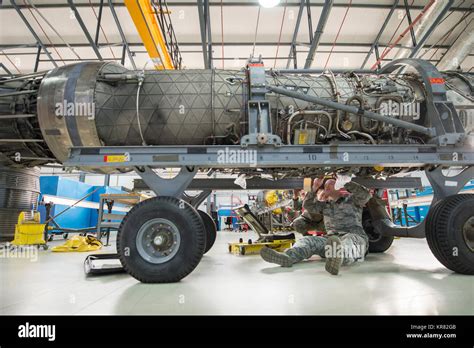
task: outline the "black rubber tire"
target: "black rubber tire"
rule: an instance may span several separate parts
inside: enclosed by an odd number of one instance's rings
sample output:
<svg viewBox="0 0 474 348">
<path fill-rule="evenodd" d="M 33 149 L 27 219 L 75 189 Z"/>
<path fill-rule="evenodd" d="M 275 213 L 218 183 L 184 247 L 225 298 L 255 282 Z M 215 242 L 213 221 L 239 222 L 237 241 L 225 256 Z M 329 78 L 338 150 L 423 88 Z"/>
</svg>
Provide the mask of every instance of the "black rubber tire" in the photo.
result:
<svg viewBox="0 0 474 348">
<path fill-rule="evenodd" d="M 206 234 L 203 221 L 195 208 L 183 201 L 173 197 L 161 196 L 148 199 L 136 205 L 130 210 L 122 221 L 117 234 L 117 252 L 125 271 L 138 280 L 144 283 L 165 283 L 178 282 L 192 272 L 199 263 L 205 250 Z M 154 264 L 147 261 L 138 253 L 136 242 L 136 237 L 141 226 L 146 222 L 156 218 L 165 218 L 173 223 L 177 227 L 181 241 L 177 252 L 172 259 L 164 263 Z"/>
<path fill-rule="evenodd" d="M 433 223 L 434 219 L 429 215 L 436 216 L 437 216 L 439 209 L 441 201 L 437 201 L 429 210 L 428 213 L 425 218 L 425 236 L 428 242 L 428 237 L 426 236 L 430 233 L 428 231 L 432 229 L 433 228 L 429 226 Z M 441 251 L 439 251 L 439 250 L 435 253 L 432 248 L 437 248 L 437 244 L 433 243 L 431 247 L 429 241 L 428 244 L 434 255 L 439 254 L 441 258 Z"/>
<path fill-rule="evenodd" d="M 425 224 L 425 231 L 428 244 L 435 257 L 447 268 L 457 273 L 463 274 L 474 275 L 474 251 L 469 248 L 463 234 L 463 227 L 467 220 L 474 216 L 474 194 L 456 194 L 448 197 L 435 204 L 428 213 Z"/>
<path fill-rule="evenodd" d="M 394 239 L 394 236 L 380 236 L 379 238 L 375 240 L 370 240 L 369 238 L 369 253 L 382 253 L 386 251 L 390 248 L 393 243 Z"/>
<path fill-rule="evenodd" d="M 215 242 L 217 234 L 217 228 L 215 223 L 211 216 L 205 212 L 200 210 L 197 210 L 204 224 L 205 229 L 206 233 L 206 242 L 204 254 L 205 254 L 211 249 Z"/>
<path fill-rule="evenodd" d="M 371 222 L 372 218 L 370 213 L 368 209 L 364 209 L 362 218 L 363 224 L 364 229 L 367 234 L 369 238 L 369 253 L 382 253 L 390 248 L 394 240 L 394 236 L 382 236 L 375 232 Z"/>
</svg>

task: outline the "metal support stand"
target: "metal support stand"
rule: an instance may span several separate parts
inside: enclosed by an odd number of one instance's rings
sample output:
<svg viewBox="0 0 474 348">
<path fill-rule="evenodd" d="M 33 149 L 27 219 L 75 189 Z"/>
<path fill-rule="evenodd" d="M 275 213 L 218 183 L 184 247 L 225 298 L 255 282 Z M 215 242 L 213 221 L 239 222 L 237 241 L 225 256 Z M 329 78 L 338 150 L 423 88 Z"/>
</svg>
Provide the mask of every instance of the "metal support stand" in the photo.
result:
<svg viewBox="0 0 474 348">
<path fill-rule="evenodd" d="M 105 202 L 107 206 L 107 208 L 108 214 L 112 214 L 114 203 L 114 201 L 112 200 L 106 200 Z M 105 246 L 109 246 L 110 233 L 111 229 L 112 228 L 108 227 L 106 229 L 106 242 Z M 108 220 L 108 222 L 111 222 L 113 220 Z M 100 239 L 101 235 L 100 237 L 99 235 L 99 241 Z M 101 233 L 101 231 L 98 232 Z"/>
<path fill-rule="evenodd" d="M 143 180 L 148 186 L 152 190 L 158 195 L 163 196 L 171 196 L 175 197 L 180 198 L 193 179 L 196 174 L 198 170 L 196 167 L 191 168 L 187 167 L 182 167 L 177 175 L 173 178 L 169 179 L 165 179 L 161 177 L 156 173 L 149 167 L 145 167 L 143 168 L 136 168 L 135 171 Z"/>
<path fill-rule="evenodd" d="M 255 59 L 251 58 L 247 67 L 247 75 L 249 82 L 249 98 L 247 106 L 248 108 L 248 134 L 243 136 L 240 142 L 242 146 L 272 144 L 279 147 L 282 143 L 281 139 L 278 135 L 272 134 L 271 115 L 271 108 L 270 103 L 266 98 L 266 75 L 264 66 L 261 59 Z"/>
<path fill-rule="evenodd" d="M 449 196 L 457 194 L 466 184 L 470 180 L 474 178 L 474 166 L 467 167 L 455 176 L 447 177 L 442 173 L 442 168 L 440 166 L 432 170 L 424 170 L 427 176 L 433 189 L 433 199 L 430 206 L 430 210 L 439 201 Z M 424 220 L 416 225 L 403 227 L 398 226 L 388 219 L 374 221 L 373 224 L 375 230 L 382 235 L 387 236 L 393 236 L 419 238 L 425 238 L 425 220 Z"/>
<path fill-rule="evenodd" d="M 474 178 L 474 167 L 470 167 L 464 168 L 461 172 L 454 176 L 450 177 L 445 176 L 442 172 L 442 168 L 438 167 L 432 171 L 426 170 L 425 172 L 431 185 L 433 189 L 433 200 L 431 206 L 440 200 L 452 195 L 457 194 L 468 182 L 470 180 Z"/>
<path fill-rule="evenodd" d="M 432 125 L 436 130 L 437 141 L 440 146 L 460 144 L 465 136 L 465 131 L 457 112 L 452 102 L 448 101 L 444 78 L 434 65 L 426 61 L 415 59 L 400 59 L 391 62 L 383 67 L 380 71 L 381 74 L 387 73 L 391 73 L 402 67 L 410 66 L 416 69 L 423 81 L 426 88 L 427 94 L 426 104 L 427 108 L 427 113 L 430 117 L 432 121 Z"/>
<path fill-rule="evenodd" d="M 49 235 L 48 237 L 49 231 L 49 226 L 51 215 L 52 203 L 45 203 L 45 220 L 44 235 L 44 239 L 46 243 L 49 241 Z"/>
<path fill-rule="evenodd" d="M 197 209 L 201 204 L 203 202 L 208 198 L 212 191 L 213 190 L 203 190 L 198 194 L 194 196 L 189 196 L 184 193 L 182 198 L 195 208 Z"/>
</svg>

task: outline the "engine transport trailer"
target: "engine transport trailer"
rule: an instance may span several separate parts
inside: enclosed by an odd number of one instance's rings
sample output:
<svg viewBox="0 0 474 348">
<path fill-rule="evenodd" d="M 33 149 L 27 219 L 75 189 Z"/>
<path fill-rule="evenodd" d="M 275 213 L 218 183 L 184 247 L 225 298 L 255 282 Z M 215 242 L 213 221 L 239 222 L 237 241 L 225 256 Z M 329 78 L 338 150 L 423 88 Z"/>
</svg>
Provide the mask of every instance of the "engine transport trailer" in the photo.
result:
<svg viewBox="0 0 474 348">
<path fill-rule="evenodd" d="M 260 59 L 250 59 L 248 65 L 240 71 L 211 70 L 131 71 L 115 63 L 87 62 L 63 66 L 47 72 L 0 80 L 0 146 L 2 171 L 11 168 L 30 168 L 51 163 L 60 163 L 65 167 L 100 173 L 136 172 L 157 196 L 139 203 L 127 213 L 120 226 L 117 237 L 117 249 L 122 265 L 129 274 L 142 282 L 155 283 L 179 281 L 194 270 L 216 233 L 211 218 L 197 208 L 210 192 L 209 187 L 197 196 L 190 198 L 184 194 L 198 171 L 232 173 L 249 179 L 271 174 L 275 181 L 290 178 L 314 177 L 330 171 L 373 180 L 380 187 L 388 187 L 392 176 L 413 171 L 424 171 L 433 188 L 434 196 L 427 218 L 415 227 L 401 227 L 394 225 L 387 214 L 370 210 L 370 241 L 380 253 L 388 248 L 395 236 L 427 239 L 430 249 L 438 260 L 449 269 L 462 274 L 474 274 L 474 194 L 457 194 L 474 175 L 473 74 L 456 72 L 440 72 L 429 62 L 413 59 L 395 60 L 378 71 L 266 70 Z M 179 168 L 179 173 L 172 179 L 162 178 L 155 172 L 156 168 Z M 445 169 L 457 174 L 446 177 Z"/>
</svg>

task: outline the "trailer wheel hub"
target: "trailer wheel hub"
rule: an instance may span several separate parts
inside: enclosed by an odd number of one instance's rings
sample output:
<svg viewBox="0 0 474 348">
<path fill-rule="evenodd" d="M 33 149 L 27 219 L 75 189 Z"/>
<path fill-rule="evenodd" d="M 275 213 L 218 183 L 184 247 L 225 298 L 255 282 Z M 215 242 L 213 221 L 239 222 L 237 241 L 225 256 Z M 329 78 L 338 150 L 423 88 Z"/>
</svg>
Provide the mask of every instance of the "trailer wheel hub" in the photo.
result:
<svg viewBox="0 0 474 348">
<path fill-rule="evenodd" d="M 139 230 L 136 239 L 136 244 L 138 252 L 145 260 L 151 263 L 156 264 L 167 262 L 174 257 L 178 250 L 180 245 L 180 236 L 179 231 L 175 224 L 167 219 L 159 218 L 155 218 L 144 223 Z"/>
<path fill-rule="evenodd" d="M 163 243 L 165 238 L 161 235 L 154 237 L 154 244 L 157 246 L 161 246 Z"/>
<path fill-rule="evenodd" d="M 471 216 L 465 223 L 463 227 L 463 233 L 466 244 L 468 246 L 470 250 L 474 252 L 474 216 Z"/>
</svg>

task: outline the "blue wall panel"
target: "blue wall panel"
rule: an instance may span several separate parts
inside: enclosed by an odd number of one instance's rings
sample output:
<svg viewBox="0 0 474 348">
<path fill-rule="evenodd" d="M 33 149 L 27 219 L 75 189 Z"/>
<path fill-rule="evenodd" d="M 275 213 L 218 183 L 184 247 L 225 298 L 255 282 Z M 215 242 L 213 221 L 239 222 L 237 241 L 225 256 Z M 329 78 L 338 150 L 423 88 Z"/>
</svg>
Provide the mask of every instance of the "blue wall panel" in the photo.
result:
<svg viewBox="0 0 474 348">
<path fill-rule="evenodd" d="M 408 205 L 407 210 L 408 214 L 413 217 L 419 222 L 423 221 L 428 213 L 429 209 L 429 205 L 425 205 L 413 206 Z M 421 191 L 416 192 L 416 197 L 424 197 L 433 195 L 432 187 L 426 187 Z M 474 190 L 474 180 L 472 180 L 467 184 L 465 185 L 461 192 L 465 190 Z M 406 220 L 402 213 L 402 220 L 404 225 L 406 226 Z M 414 225 L 414 223 L 410 221 L 410 226 Z M 400 224 L 399 221 L 395 221 L 396 224 Z"/>
<path fill-rule="evenodd" d="M 88 184 L 73 180 L 66 179 L 58 176 L 42 176 L 40 179 L 40 190 L 42 195 L 47 195 L 70 199 L 72 204 L 98 188 L 100 188 L 90 196 L 86 198 L 83 202 L 93 202 L 98 203 L 102 193 L 123 193 L 125 192 L 117 188 L 101 186 L 93 186 Z M 54 220 L 62 227 L 75 229 L 96 226 L 98 217 L 98 210 L 95 208 L 81 207 L 77 206 L 70 209 L 62 215 Z M 58 214 L 69 207 L 69 205 L 58 204 L 54 204 L 50 214 L 54 216 Z M 44 206 L 40 205 L 38 210 L 40 211 L 42 223 L 44 222 L 46 214 Z M 114 211 L 114 213 L 122 213 L 120 212 Z"/>
</svg>

